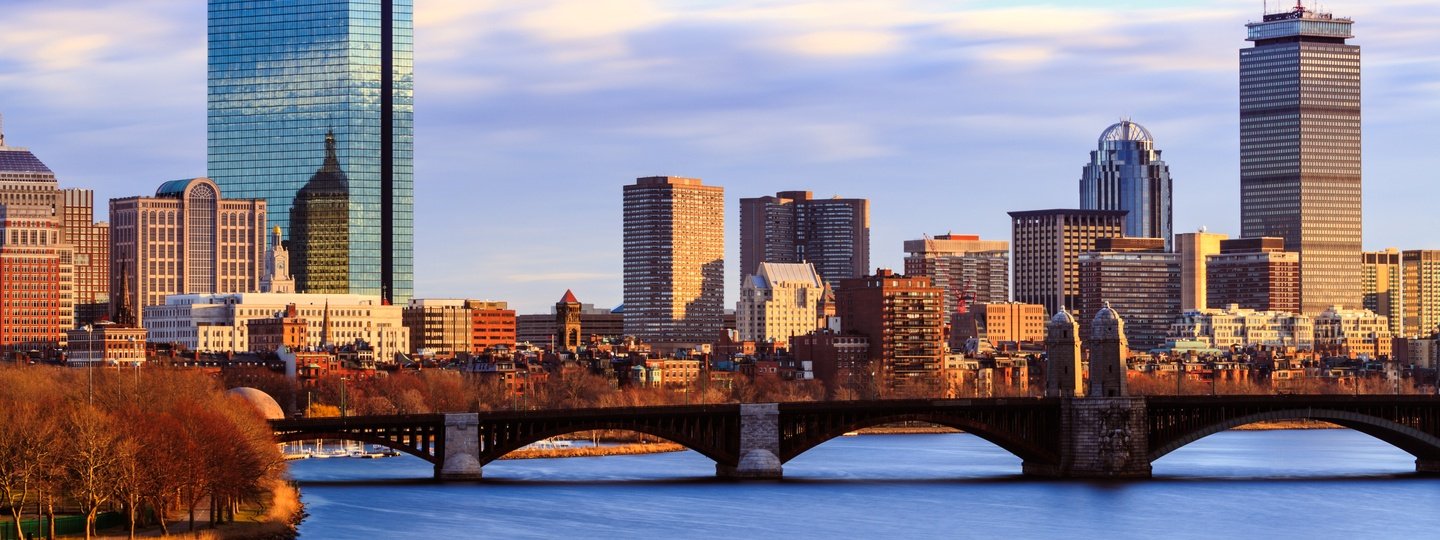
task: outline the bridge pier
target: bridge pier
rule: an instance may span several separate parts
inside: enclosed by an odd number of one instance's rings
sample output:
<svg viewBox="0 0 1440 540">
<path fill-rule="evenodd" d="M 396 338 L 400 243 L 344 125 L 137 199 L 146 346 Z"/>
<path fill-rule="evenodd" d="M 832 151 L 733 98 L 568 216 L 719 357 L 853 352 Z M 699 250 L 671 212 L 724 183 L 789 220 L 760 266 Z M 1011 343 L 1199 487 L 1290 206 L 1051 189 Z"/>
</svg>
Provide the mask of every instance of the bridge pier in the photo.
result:
<svg viewBox="0 0 1440 540">
<path fill-rule="evenodd" d="M 779 408 L 777 404 L 740 404 L 740 442 L 738 463 L 733 466 L 723 463 L 716 463 L 716 475 L 722 477 L 744 479 L 780 479 L 783 474 L 783 467 L 779 457 L 780 449 Z"/>
<path fill-rule="evenodd" d="M 436 466 L 436 478 L 445 481 L 454 481 L 477 480 L 482 478 L 482 466 L 478 459 L 479 453 L 479 415 L 475 413 L 444 414 L 443 451 L 439 465 Z"/>
<path fill-rule="evenodd" d="M 1416 466 L 1416 472 L 1424 474 L 1440 474 L 1440 459 L 1430 459 L 1418 458 L 1415 460 Z"/>
<path fill-rule="evenodd" d="M 1023 472 L 1028 475 L 1068 478 L 1117 479 L 1132 478 L 1148 478 L 1152 475 L 1148 454 L 1148 425 L 1145 398 L 1116 398 L 1084 397 L 1064 399 L 1062 403 L 1062 424 L 1059 463 L 1023 463 Z"/>
</svg>

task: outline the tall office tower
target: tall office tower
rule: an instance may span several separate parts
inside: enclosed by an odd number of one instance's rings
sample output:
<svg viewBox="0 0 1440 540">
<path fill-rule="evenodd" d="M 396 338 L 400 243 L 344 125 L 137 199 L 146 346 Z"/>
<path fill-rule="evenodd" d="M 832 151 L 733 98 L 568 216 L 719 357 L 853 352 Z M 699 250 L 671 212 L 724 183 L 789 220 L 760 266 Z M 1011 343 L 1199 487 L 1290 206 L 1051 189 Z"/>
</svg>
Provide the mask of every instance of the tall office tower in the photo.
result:
<svg viewBox="0 0 1440 540">
<path fill-rule="evenodd" d="M 94 191 L 87 189 L 71 188 L 58 191 L 61 219 L 62 241 L 74 249 L 74 293 L 75 321 L 77 325 L 89 324 L 107 316 L 109 312 L 109 223 L 94 221 Z"/>
<path fill-rule="evenodd" d="M 1311 10 L 1298 4 L 1292 10 L 1264 15 L 1262 22 L 1247 23 L 1248 38 L 1255 46 L 1240 51 L 1240 93 L 1241 203 L 1242 237 L 1284 237 L 1286 250 L 1299 253 L 1303 313 L 1314 316 L 1334 304 L 1352 308 L 1361 305 L 1361 108 L 1360 47 L 1346 44 L 1354 21 Z"/>
<path fill-rule="evenodd" d="M 1440 328 L 1440 250 L 1406 250 L 1401 254 L 1402 264 L 1403 302 L 1404 333 L 1412 336 L 1427 337 L 1437 332 Z"/>
<path fill-rule="evenodd" d="M 825 292 L 824 282 L 810 263 L 762 263 L 757 273 L 742 284 L 736 310 L 738 335 L 742 341 L 789 343 L 792 337 L 806 334 L 819 329 L 824 325 L 820 316 L 820 303 Z"/>
<path fill-rule="evenodd" d="M 1180 255 L 1165 251 L 1165 240 L 1158 238 L 1126 238 L 1099 238 L 1094 251 L 1082 254 L 1079 259 L 1081 302 L 1084 313 L 1099 313 L 1104 306 L 1113 306 L 1114 310 L 1125 314 L 1127 334 L 1130 342 L 1137 350 L 1146 351 L 1164 345 L 1171 325 L 1180 314 Z M 1087 317 L 1082 320 L 1082 335 L 1092 334 L 1091 318 Z"/>
<path fill-rule="evenodd" d="M 1207 272 L 1206 268 L 1208 255 L 1220 254 L 1220 242 L 1229 236 L 1221 233 L 1209 233 L 1203 228 L 1197 232 L 1176 234 L 1174 238 L 1174 251 L 1180 256 L 1181 274 L 1181 311 L 1200 310 L 1207 309 Z"/>
<path fill-rule="evenodd" d="M 978 235 L 964 235 L 946 234 L 930 238 L 904 241 L 904 248 L 908 255 L 905 259 L 905 274 L 930 277 L 933 285 L 945 291 L 944 308 L 947 313 L 955 313 L 961 304 L 970 307 L 982 304 L 995 304 L 1009 302 L 1009 241 L 981 240 Z"/>
<path fill-rule="evenodd" d="M 226 199 L 215 182 L 206 178 L 167 181 L 158 188 L 154 197 L 131 197 L 110 200 L 111 236 L 111 269 L 112 310 L 118 311 L 122 306 L 132 311 L 137 326 L 143 325 L 144 307 L 164 305 L 166 296 L 185 294 L 244 293 L 257 292 L 264 264 L 266 201 L 258 199 Z"/>
<path fill-rule="evenodd" d="M 724 193 L 722 187 L 704 185 L 700 179 L 675 177 L 645 177 L 623 187 L 624 333 L 654 344 L 689 345 L 714 343 L 721 335 L 724 306 L 723 270 L 724 266 Z"/>
<path fill-rule="evenodd" d="M 1122 237 L 1126 211 L 1061 209 L 1011 212 L 1012 226 L 1013 297 L 1016 302 L 1044 305 L 1049 314 L 1058 313 L 1062 307 L 1072 313 L 1081 315 L 1079 258 L 1081 254 L 1095 250 L 1096 241 L 1101 238 Z"/>
<path fill-rule="evenodd" d="M 52 171 L 26 148 L 7 146 L 0 130 L 0 352 L 50 351 L 66 343 L 66 331 L 74 327 L 74 281 L 73 248 L 64 241 L 56 177 Z"/>
<path fill-rule="evenodd" d="M 298 287 L 302 290 L 377 295 L 396 305 L 406 303 L 413 294 L 413 23 L 412 0 L 283 1 L 279 0 L 209 0 L 208 152 L 209 176 L 231 196 L 265 199 L 270 207 L 268 227 L 279 226 L 288 235 Z M 344 227 L 306 236 L 313 230 L 292 222 L 298 216 L 313 215 L 334 205 L 344 209 L 320 225 Z M 331 175 L 321 193 L 303 192 L 314 175 Z M 319 195 L 319 201 L 307 207 L 303 201 L 306 195 Z M 337 174 L 347 182 L 333 182 Z"/>
<path fill-rule="evenodd" d="M 1409 336 L 1405 330 L 1405 289 L 1402 285 L 1402 254 L 1395 247 L 1383 251 L 1362 253 L 1362 282 L 1363 308 L 1387 317 L 1391 333 L 1399 338 Z"/>
<path fill-rule="evenodd" d="M 878 365 L 881 373 L 882 397 L 908 396 L 932 396 L 944 384 L 943 369 L 943 333 L 942 290 L 931 285 L 929 278 L 897 275 L 887 269 L 877 269 L 876 274 L 842 281 L 836 291 L 837 309 L 843 333 L 865 335 L 869 342 L 868 354 L 872 365 Z"/>
<path fill-rule="evenodd" d="M 1285 241 L 1279 238 L 1241 238 L 1221 241 L 1221 253 L 1209 256 L 1207 262 L 1208 283 L 1207 304 L 1214 308 L 1227 308 L 1232 305 L 1245 309 L 1299 313 L 1301 305 L 1300 259 L 1295 253 L 1284 251 Z"/>
<path fill-rule="evenodd" d="M 1127 212 L 1123 234 L 1129 237 L 1164 238 L 1167 250 L 1172 246 L 1172 182 L 1167 164 L 1161 159 L 1161 151 L 1155 149 L 1152 135 L 1146 128 L 1127 119 L 1108 127 L 1099 137 L 1097 150 L 1090 153 L 1090 162 L 1084 167 L 1079 189 L 1081 209 L 1094 210 L 1122 210 Z"/>
<path fill-rule="evenodd" d="M 869 269 L 869 199 L 814 199 L 810 191 L 785 191 L 773 196 L 741 199 L 741 233 L 740 268 L 741 280 L 756 274 L 761 263 L 812 263 L 827 284 L 834 286 L 839 280 L 863 276 Z"/>
</svg>

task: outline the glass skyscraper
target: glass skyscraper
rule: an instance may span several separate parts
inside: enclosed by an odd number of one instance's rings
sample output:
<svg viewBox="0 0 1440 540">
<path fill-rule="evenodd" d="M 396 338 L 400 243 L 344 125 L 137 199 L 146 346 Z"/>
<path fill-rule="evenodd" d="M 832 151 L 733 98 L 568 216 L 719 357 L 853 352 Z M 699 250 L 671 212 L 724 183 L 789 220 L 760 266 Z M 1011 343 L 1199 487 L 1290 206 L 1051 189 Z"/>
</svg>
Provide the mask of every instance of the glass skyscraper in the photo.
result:
<svg viewBox="0 0 1440 540">
<path fill-rule="evenodd" d="M 1152 134 L 1140 124 L 1125 120 L 1108 127 L 1099 137 L 1097 150 L 1090 153 L 1090 163 L 1084 167 L 1080 185 L 1081 208 L 1088 210 L 1127 210 L 1123 232 L 1126 237 L 1163 238 L 1168 251 L 1173 242 L 1172 217 L 1172 182 L 1167 164 L 1161 159 L 1161 152 L 1155 149 Z"/>
<path fill-rule="evenodd" d="M 303 292 L 340 292 L 379 295 L 394 303 L 405 303 L 413 294 L 413 15 L 412 0 L 209 0 L 208 61 L 208 171 L 229 197 L 265 198 L 269 206 L 269 226 L 280 226 L 292 253 L 298 289 Z"/>
<path fill-rule="evenodd" d="M 1333 304 L 1355 309 L 1361 305 L 1361 112 L 1360 47 L 1347 44 L 1353 21 L 1297 6 L 1284 12 L 1265 14 L 1261 22 L 1247 23 L 1248 38 L 1255 46 L 1240 50 L 1241 194 L 1242 237 L 1284 237 L 1286 250 L 1300 253 L 1301 312 L 1314 317 Z"/>
</svg>

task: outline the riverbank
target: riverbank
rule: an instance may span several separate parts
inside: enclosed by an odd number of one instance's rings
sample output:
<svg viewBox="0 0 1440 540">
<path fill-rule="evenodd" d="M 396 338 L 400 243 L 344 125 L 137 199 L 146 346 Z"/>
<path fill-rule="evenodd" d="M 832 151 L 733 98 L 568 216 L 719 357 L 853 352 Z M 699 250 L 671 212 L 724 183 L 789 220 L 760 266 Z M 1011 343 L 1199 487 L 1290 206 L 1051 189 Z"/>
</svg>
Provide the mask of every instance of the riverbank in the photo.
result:
<svg viewBox="0 0 1440 540">
<path fill-rule="evenodd" d="M 678 444 L 666 442 L 657 443 L 637 443 L 606 446 L 593 446 L 562 448 L 532 449 L 523 449 L 512 452 L 500 458 L 505 460 L 520 459 L 535 459 L 614 456 L 629 455 L 655 454 L 686 451 L 685 447 Z"/>
<path fill-rule="evenodd" d="M 137 531 L 136 537 L 162 537 L 186 540 L 292 540 L 298 537 L 297 529 L 305 514 L 298 490 L 288 482 L 276 482 L 269 493 L 262 496 L 260 500 L 242 505 L 233 522 L 220 525 L 216 528 L 184 531 L 188 524 L 188 518 L 168 522 L 170 535 L 165 535 L 159 527 L 149 527 Z M 100 530 L 96 538 L 129 538 L 128 528 Z M 204 527 L 208 522 L 208 515 L 202 510 L 197 510 L 196 527 Z"/>
<path fill-rule="evenodd" d="M 885 435 L 962 433 L 962 430 L 940 425 L 886 425 L 860 429 L 851 433 L 858 435 Z M 1232 429 L 1246 431 L 1295 430 L 1328 429 L 1344 429 L 1343 427 L 1331 423 L 1315 420 L 1283 420 L 1281 421 L 1266 421 L 1240 426 Z"/>
</svg>

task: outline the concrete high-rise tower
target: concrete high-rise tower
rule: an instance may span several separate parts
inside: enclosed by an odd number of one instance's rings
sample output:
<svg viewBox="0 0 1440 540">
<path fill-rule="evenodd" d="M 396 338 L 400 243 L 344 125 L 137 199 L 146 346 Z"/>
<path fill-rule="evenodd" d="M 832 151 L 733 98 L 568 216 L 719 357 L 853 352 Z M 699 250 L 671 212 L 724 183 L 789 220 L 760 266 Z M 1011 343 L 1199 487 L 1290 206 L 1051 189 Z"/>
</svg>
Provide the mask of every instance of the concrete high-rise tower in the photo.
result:
<svg viewBox="0 0 1440 540">
<path fill-rule="evenodd" d="M 835 286 L 840 280 L 859 277 L 869 272 L 869 200 L 839 198 L 815 199 L 810 191 L 785 191 L 773 196 L 740 199 L 740 272 L 742 281 L 759 272 L 759 265 L 763 263 L 811 263 L 828 285 Z"/>
<path fill-rule="evenodd" d="M 267 228 L 280 226 L 291 244 L 298 287 L 304 291 L 379 295 L 396 306 L 409 301 L 413 290 L 413 27 L 412 0 L 208 0 L 208 175 L 230 196 L 266 199 L 269 209 Z M 318 168 L 344 172 L 344 193 L 323 192 L 323 202 L 304 207 L 301 191 Z M 331 214 L 330 204 L 338 204 L 340 216 L 329 215 L 322 225 L 342 224 L 339 243 L 328 228 L 317 234 L 315 224 L 291 223 L 297 216 Z M 302 242 L 323 241 L 325 246 L 295 245 L 297 234 Z M 321 144 L 332 131 L 331 144 Z M 333 151 L 333 165 L 326 158 Z"/>
<path fill-rule="evenodd" d="M 1265 14 L 1262 21 L 1247 24 L 1248 38 L 1255 46 L 1240 50 L 1241 237 L 1284 237 L 1286 250 L 1300 253 L 1302 312 L 1313 317 L 1334 304 L 1354 308 L 1361 306 L 1361 108 L 1360 47 L 1348 44 L 1353 20 L 1315 11 L 1298 4 L 1285 12 Z"/>
<path fill-rule="evenodd" d="M 1127 212 L 1123 232 L 1126 237 L 1163 238 L 1168 251 L 1172 241 L 1172 182 L 1167 164 L 1161 159 L 1161 151 L 1155 149 L 1152 134 L 1141 125 L 1126 119 L 1108 127 L 1099 137 L 1097 150 L 1090 153 L 1090 162 L 1084 167 L 1080 185 L 1080 203 L 1083 210 L 1121 210 Z"/>
<path fill-rule="evenodd" d="M 646 177 L 623 188 L 624 333 L 654 344 L 693 345 L 712 343 L 720 337 L 723 319 L 724 215 L 724 193 L 721 187 L 704 185 L 700 179 L 673 177 Z"/>
</svg>

